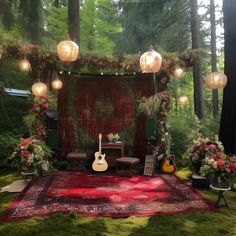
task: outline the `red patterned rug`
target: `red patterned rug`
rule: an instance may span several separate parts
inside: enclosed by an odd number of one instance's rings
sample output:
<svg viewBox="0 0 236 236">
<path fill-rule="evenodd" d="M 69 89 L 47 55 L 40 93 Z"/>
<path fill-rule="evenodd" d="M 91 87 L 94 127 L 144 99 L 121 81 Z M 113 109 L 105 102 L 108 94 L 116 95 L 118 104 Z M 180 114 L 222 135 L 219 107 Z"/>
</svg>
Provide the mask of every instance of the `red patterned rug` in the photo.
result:
<svg viewBox="0 0 236 236">
<path fill-rule="evenodd" d="M 132 216 L 173 215 L 195 211 L 205 211 L 214 210 L 213 204 L 208 201 L 195 190 L 188 186 L 173 175 L 158 175 L 154 177 L 139 176 L 127 177 L 103 174 L 96 174 L 60 171 L 48 176 L 37 178 L 29 184 L 23 192 L 9 207 L 5 212 L 1 220 L 6 221 L 25 219 L 35 216 L 45 216 L 60 212 L 66 213 L 75 212 L 80 215 L 89 216 L 104 216 L 117 217 Z"/>
</svg>

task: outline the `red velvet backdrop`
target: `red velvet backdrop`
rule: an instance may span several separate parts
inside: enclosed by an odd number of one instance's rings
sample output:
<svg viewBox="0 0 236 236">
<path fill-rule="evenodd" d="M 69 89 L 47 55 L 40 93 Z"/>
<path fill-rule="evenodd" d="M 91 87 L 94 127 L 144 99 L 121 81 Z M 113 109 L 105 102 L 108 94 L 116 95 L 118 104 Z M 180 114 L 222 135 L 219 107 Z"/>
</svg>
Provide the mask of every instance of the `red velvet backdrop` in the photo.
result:
<svg viewBox="0 0 236 236">
<path fill-rule="evenodd" d="M 144 158 L 146 153 L 146 119 L 144 115 L 138 115 L 136 110 L 137 106 L 137 99 L 146 96 L 152 95 L 152 79 L 148 78 L 133 78 L 105 77 L 81 78 L 69 77 L 64 80 L 64 87 L 59 93 L 58 100 L 59 122 L 59 153 L 61 157 L 65 157 L 67 153 L 79 149 L 89 149 L 89 142 L 85 147 L 82 139 L 90 140 L 91 145 L 97 143 L 97 138 L 99 133 L 103 133 L 103 140 L 106 139 L 106 135 L 111 132 L 120 134 L 126 148 L 129 146 L 133 154 L 140 158 Z"/>
</svg>

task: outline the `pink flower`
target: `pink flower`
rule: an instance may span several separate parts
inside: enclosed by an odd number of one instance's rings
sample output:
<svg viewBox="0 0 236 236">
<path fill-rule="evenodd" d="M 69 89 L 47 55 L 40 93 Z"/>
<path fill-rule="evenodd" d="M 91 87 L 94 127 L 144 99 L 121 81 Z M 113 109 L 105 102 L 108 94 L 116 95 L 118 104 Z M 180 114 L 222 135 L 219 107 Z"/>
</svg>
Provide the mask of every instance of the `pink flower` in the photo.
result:
<svg viewBox="0 0 236 236">
<path fill-rule="evenodd" d="M 209 147 L 209 149 L 213 150 L 217 147 L 213 144 L 210 144 Z"/>
<path fill-rule="evenodd" d="M 230 168 L 226 168 L 226 172 L 229 173 L 231 172 Z"/>
</svg>

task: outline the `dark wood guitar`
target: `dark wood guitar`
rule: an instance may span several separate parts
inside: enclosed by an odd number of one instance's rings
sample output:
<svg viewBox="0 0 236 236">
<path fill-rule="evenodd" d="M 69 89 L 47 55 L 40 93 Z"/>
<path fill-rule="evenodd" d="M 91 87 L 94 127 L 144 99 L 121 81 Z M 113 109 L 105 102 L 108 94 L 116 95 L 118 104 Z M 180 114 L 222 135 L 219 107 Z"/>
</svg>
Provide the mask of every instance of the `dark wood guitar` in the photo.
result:
<svg viewBox="0 0 236 236">
<path fill-rule="evenodd" d="M 169 134 L 167 135 L 165 135 L 167 144 L 167 151 L 165 156 L 164 156 L 161 168 L 162 172 L 167 174 L 171 174 L 175 173 L 176 169 L 176 165 L 174 161 L 174 157 L 170 155 L 170 139 L 171 139 Z"/>
<path fill-rule="evenodd" d="M 98 139 L 99 137 L 99 151 L 95 153 L 95 159 L 92 165 L 92 167 L 94 171 L 103 172 L 101 171 L 106 171 L 108 167 L 108 165 L 105 159 L 105 154 L 102 154 L 101 151 L 101 144 L 102 134 L 99 134 Z"/>
</svg>

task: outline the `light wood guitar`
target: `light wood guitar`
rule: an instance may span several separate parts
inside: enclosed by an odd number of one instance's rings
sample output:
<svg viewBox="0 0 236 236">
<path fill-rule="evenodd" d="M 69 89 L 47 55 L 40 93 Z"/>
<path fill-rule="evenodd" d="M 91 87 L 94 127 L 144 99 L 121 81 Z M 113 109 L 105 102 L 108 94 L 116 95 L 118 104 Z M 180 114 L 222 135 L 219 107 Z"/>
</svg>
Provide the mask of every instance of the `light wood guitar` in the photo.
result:
<svg viewBox="0 0 236 236">
<path fill-rule="evenodd" d="M 166 134 L 167 148 L 167 152 L 165 156 L 164 157 L 161 168 L 162 172 L 168 174 L 173 174 L 176 170 L 176 165 L 174 161 L 174 157 L 170 155 L 170 138 L 169 133 L 167 136 Z"/>
<path fill-rule="evenodd" d="M 99 137 L 99 151 L 94 154 L 95 155 L 95 159 L 92 165 L 93 170 L 96 171 L 100 172 L 105 171 L 107 170 L 108 166 L 108 165 L 105 159 L 105 154 L 102 154 L 101 151 L 101 146 L 102 134 L 99 134 L 98 139 Z"/>
</svg>

